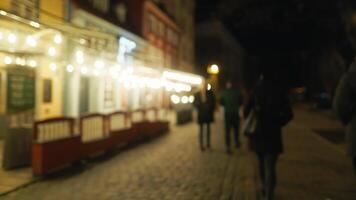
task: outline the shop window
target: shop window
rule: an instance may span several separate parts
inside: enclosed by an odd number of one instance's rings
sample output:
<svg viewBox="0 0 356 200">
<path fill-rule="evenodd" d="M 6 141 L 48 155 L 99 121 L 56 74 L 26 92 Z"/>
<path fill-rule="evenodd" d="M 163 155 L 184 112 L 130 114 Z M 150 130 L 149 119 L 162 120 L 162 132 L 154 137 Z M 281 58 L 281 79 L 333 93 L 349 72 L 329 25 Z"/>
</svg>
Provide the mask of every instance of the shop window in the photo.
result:
<svg viewBox="0 0 356 200">
<path fill-rule="evenodd" d="M 34 20 L 38 19 L 39 7 L 39 0 L 12 0 L 11 3 L 11 8 L 14 13 L 23 17 L 26 18 Z"/>
<path fill-rule="evenodd" d="M 46 103 L 51 103 L 52 101 L 52 80 L 50 79 L 47 79 L 43 80 L 43 102 Z"/>
</svg>

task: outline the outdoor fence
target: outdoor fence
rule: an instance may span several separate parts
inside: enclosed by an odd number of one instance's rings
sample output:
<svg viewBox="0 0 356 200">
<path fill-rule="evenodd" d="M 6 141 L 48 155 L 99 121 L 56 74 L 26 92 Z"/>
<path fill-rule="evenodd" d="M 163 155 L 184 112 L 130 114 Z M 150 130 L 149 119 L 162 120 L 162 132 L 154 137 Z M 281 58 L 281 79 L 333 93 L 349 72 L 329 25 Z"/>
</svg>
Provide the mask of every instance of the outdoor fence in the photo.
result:
<svg viewBox="0 0 356 200">
<path fill-rule="evenodd" d="M 131 112 L 115 112 L 107 115 L 99 114 L 91 114 L 80 117 L 78 124 L 80 128 L 76 128 L 76 120 L 72 118 L 57 118 L 40 121 L 34 123 L 34 132 L 32 156 L 32 165 L 34 175 L 40 175 L 50 172 L 60 167 L 71 163 L 108 150 L 120 145 L 124 145 L 146 137 L 153 137 L 165 132 L 169 129 L 169 121 L 163 117 L 165 112 L 164 109 L 159 109 L 151 108 L 138 110 Z M 79 133 L 75 132 L 79 129 Z"/>
</svg>

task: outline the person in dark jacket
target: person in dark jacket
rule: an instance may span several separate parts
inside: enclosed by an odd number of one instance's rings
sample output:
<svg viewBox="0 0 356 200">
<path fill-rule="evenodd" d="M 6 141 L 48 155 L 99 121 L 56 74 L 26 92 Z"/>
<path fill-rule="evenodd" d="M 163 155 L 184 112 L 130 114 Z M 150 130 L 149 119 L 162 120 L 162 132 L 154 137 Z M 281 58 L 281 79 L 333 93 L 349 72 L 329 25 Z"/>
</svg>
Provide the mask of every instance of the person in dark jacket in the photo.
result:
<svg viewBox="0 0 356 200">
<path fill-rule="evenodd" d="M 203 90 L 195 95 L 195 99 L 194 104 L 197 110 L 198 114 L 198 122 L 200 130 L 199 133 L 199 137 L 200 147 L 203 152 L 205 150 L 204 139 L 204 126 L 206 126 L 206 140 L 207 142 L 206 147 L 209 148 L 211 147 L 210 138 L 210 125 L 213 121 L 214 123 L 215 100 L 215 96 L 211 88 L 205 87 Z"/>
<path fill-rule="evenodd" d="M 257 122 L 259 127 L 259 131 L 249 136 L 251 150 L 257 154 L 259 162 L 260 175 L 263 186 L 263 194 L 265 194 L 267 200 L 272 200 L 274 197 L 274 192 L 276 184 L 276 165 L 279 154 L 283 153 L 282 132 L 282 127 L 286 125 L 293 117 L 293 113 L 289 101 L 286 88 L 282 88 L 282 85 L 275 78 L 261 76 L 256 86 L 251 93 L 247 104 L 244 111 L 245 118 L 254 107 L 257 114 Z"/>
<path fill-rule="evenodd" d="M 231 129 L 233 128 L 235 140 L 235 144 L 236 148 L 240 148 L 239 135 L 240 120 L 239 111 L 240 107 L 242 103 L 242 96 L 241 91 L 234 87 L 233 86 L 231 81 L 227 81 L 226 84 L 226 89 L 222 91 L 220 100 L 220 104 L 224 107 L 225 132 L 225 138 L 226 150 L 228 154 L 231 153 L 230 144 L 231 143 L 230 138 Z"/>
<path fill-rule="evenodd" d="M 346 127 L 346 135 L 347 151 L 348 155 L 352 158 L 354 170 L 356 176 L 356 59 L 351 65 L 349 71 L 343 75 L 336 90 L 333 103 L 333 108 L 338 116 Z"/>
</svg>

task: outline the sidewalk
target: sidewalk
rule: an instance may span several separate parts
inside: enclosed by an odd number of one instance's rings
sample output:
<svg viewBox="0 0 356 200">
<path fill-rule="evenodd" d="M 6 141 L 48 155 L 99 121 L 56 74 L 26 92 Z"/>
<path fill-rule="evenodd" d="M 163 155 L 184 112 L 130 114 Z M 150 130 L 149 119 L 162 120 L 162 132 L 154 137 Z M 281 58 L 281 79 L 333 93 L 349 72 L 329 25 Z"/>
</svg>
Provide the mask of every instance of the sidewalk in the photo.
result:
<svg viewBox="0 0 356 200">
<path fill-rule="evenodd" d="M 281 157 L 278 166 L 278 176 L 277 199 L 308 199 L 312 200 L 317 199 L 325 199 L 352 200 L 356 199 L 356 177 L 354 176 L 350 159 L 340 149 L 340 147 L 336 147 L 310 130 L 316 127 L 327 128 L 334 128 L 338 126 L 336 121 L 328 121 L 326 118 L 318 117 L 303 109 L 295 109 L 295 119 L 284 130 L 285 153 Z"/>
</svg>

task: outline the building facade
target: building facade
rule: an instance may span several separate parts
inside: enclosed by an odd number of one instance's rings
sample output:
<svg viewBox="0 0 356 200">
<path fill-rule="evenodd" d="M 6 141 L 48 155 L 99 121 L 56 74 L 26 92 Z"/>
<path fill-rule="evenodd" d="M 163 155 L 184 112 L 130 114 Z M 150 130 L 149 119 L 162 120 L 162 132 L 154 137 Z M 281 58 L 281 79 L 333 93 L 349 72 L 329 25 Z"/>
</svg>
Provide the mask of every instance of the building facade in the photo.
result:
<svg viewBox="0 0 356 200">
<path fill-rule="evenodd" d="M 204 80 L 200 76 L 175 70 L 179 62 L 179 27 L 153 3 L 149 1 L 142 1 L 142 16 L 147 16 L 144 21 L 140 19 L 141 26 L 137 26 L 142 32 L 134 32 L 127 28 L 131 24 L 124 22 L 129 19 L 128 13 L 133 12 L 139 15 L 136 10 L 132 10 L 122 4 L 116 4 L 112 1 L 58 0 L 54 1 L 24 0 L 0 1 L 0 125 L 0 130 L 7 130 L 0 133 L 0 148 L 2 148 L 3 133 L 5 133 L 5 142 L 9 148 L 4 153 L 4 158 L 10 158 L 5 162 L 8 168 L 29 164 L 33 127 L 35 122 L 69 117 L 78 121 L 84 116 L 95 113 L 107 114 L 119 111 L 131 112 L 148 109 L 167 109 L 171 103 L 170 97 L 174 96 L 172 103 L 177 104 L 181 102 L 184 104 L 193 103 L 188 97 L 195 88 L 199 88 Z M 20 141 L 27 144 L 20 147 L 7 142 Z M 14 154 L 27 156 L 23 159 L 18 159 Z M 79 133 L 78 124 L 75 124 L 74 132 Z M 50 137 L 57 137 L 51 133 Z M 170 39 L 166 39 L 168 34 Z"/>
</svg>

